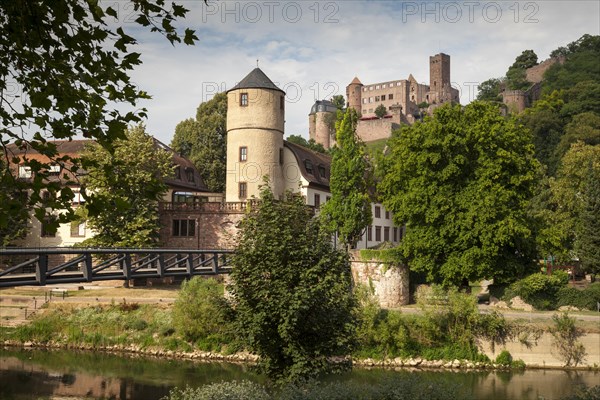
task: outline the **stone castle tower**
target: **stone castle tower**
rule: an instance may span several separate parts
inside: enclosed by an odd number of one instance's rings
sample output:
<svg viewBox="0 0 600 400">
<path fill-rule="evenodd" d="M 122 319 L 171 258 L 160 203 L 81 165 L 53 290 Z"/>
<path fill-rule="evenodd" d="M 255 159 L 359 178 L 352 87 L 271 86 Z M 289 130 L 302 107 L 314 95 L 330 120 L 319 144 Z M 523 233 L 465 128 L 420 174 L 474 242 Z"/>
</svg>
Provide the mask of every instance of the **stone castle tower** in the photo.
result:
<svg viewBox="0 0 600 400">
<path fill-rule="evenodd" d="M 337 108 L 330 100 L 317 100 L 313 106 L 309 115 L 309 139 L 313 139 L 316 142 L 322 144 L 325 149 L 328 149 L 335 144 L 335 120 L 337 113 Z"/>
<path fill-rule="evenodd" d="M 361 102 L 363 85 L 359 79 L 355 77 L 352 82 L 348 85 L 346 89 L 347 107 L 353 107 L 360 116 L 362 112 Z"/>
<path fill-rule="evenodd" d="M 228 100 L 227 125 L 227 157 L 226 202 L 237 202 L 244 201 L 254 196 L 259 197 L 259 187 L 263 182 L 263 176 L 269 176 L 271 189 L 276 197 L 282 196 L 285 189 L 285 183 L 282 176 L 284 123 L 285 123 L 285 92 L 276 86 L 264 73 L 261 69 L 255 67 L 238 85 L 227 91 Z"/>
<path fill-rule="evenodd" d="M 429 96 L 428 103 L 443 103 L 452 100 L 451 90 L 450 69 L 450 56 L 444 53 L 440 53 L 434 56 L 430 56 L 430 77 Z"/>
</svg>

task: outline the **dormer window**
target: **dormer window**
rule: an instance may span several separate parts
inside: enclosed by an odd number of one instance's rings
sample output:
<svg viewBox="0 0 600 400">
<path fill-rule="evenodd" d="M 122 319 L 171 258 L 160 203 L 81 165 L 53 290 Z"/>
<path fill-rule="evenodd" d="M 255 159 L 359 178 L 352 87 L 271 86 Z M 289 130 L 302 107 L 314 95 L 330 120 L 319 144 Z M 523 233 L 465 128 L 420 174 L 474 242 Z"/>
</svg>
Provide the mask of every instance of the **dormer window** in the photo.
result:
<svg viewBox="0 0 600 400">
<path fill-rule="evenodd" d="M 318 168 L 319 173 L 322 178 L 326 178 L 326 170 L 324 165 L 319 165 Z"/>
<path fill-rule="evenodd" d="M 179 180 L 181 180 L 181 169 L 178 165 L 175 169 L 175 178 Z"/>
<path fill-rule="evenodd" d="M 61 171 L 61 166 L 58 164 L 52 164 L 51 166 L 50 164 L 49 172 L 48 170 L 50 176 L 59 176 Z"/>
<path fill-rule="evenodd" d="M 190 168 L 187 168 L 185 172 L 186 172 L 186 178 L 188 182 L 192 182 L 193 183 L 195 181 L 194 176 L 194 170 Z"/>
<path fill-rule="evenodd" d="M 312 174 L 313 174 L 313 165 L 311 161 L 309 160 L 305 160 L 304 163 L 307 173 Z"/>
<path fill-rule="evenodd" d="M 32 177 L 32 173 L 31 168 L 30 166 L 19 166 L 19 178 L 28 179 Z"/>
<path fill-rule="evenodd" d="M 248 93 L 241 93 L 240 98 L 240 106 L 244 106 L 242 107 L 248 106 Z"/>
</svg>

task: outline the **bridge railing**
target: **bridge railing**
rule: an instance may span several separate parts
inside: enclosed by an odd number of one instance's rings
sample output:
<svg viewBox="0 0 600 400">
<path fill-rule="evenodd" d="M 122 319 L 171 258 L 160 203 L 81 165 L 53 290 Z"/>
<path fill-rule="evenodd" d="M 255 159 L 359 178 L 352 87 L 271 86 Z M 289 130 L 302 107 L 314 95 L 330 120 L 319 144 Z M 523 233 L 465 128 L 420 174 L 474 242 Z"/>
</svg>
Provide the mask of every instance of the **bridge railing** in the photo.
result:
<svg viewBox="0 0 600 400">
<path fill-rule="evenodd" d="M 233 250 L 195 250 L 173 249 L 103 249 L 51 248 L 10 248 L 0 250 L 0 287 L 31 285 L 42 285 L 64 283 L 75 283 L 108 280 L 126 280 L 142 278 L 187 277 L 198 275 L 213 275 L 229 273 L 231 269 L 230 262 Z"/>
</svg>

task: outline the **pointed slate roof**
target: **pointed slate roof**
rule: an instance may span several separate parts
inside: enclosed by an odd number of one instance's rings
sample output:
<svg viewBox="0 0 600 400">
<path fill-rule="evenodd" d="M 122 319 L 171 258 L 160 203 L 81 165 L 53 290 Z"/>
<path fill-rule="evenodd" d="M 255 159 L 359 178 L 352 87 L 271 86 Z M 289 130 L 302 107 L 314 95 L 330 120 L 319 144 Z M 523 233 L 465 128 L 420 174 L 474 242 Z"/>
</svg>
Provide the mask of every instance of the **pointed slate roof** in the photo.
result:
<svg viewBox="0 0 600 400">
<path fill-rule="evenodd" d="M 234 90 L 243 89 L 248 89 L 252 88 L 257 89 L 267 89 L 276 90 L 281 92 L 285 94 L 285 92 L 274 84 L 261 69 L 257 67 L 252 71 L 244 78 L 233 88 L 228 90 L 227 93 Z"/>
<path fill-rule="evenodd" d="M 363 85 L 361 81 L 360 81 L 358 77 L 355 76 L 355 77 L 350 84 L 356 84 Z"/>
</svg>

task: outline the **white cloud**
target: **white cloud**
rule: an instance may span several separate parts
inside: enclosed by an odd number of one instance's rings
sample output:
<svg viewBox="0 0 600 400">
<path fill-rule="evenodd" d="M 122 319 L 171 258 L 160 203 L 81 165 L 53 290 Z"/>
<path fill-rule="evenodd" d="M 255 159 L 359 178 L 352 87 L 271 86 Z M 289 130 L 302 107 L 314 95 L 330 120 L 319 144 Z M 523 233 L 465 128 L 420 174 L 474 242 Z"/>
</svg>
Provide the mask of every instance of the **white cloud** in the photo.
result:
<svg viewBox="0 0 600 400">
<path fill-rule="evenodd" d="M 345 93 L 345 87 L 356 75 L 365 83 L 407 78 L 411 72 L 418 81 L 429 83 L 428 57 L 441 51 L 452 56 L 452 81 L 464 90 L 461 100 L 464 104 L 470 100 L 468 89 L 489 78 L 501 76 L 523 50 L 532 48 L 542 61 L 553 49 L 577 39 L 586 33 L 600 35 L 600 7 L 597 1 L 480 2 L 310 1 L 212 1 L 207 9 L 201 2 L 184 1 L 184 5 L 193 10 L 185 23 L 197 30 L 200 41 L 196 46 L 171 46 L 159 35 L 142 34 L 140 47 L 144 64 L 133 73 L 133 80 L 155 97 L 144 104 L 149 110 L 148 129 L 162 141 L 170 142 L 177 122 L 193 116 L 199 103 L 207 99 L 215 88 L 229 89 L 254 68 L 259 58 L 261 69 L 275 82 L 288 91 L 288 106 L 286 110 L 286 133 L 308 135 L 308 113 L 315 99 Z"/>
</svg>

